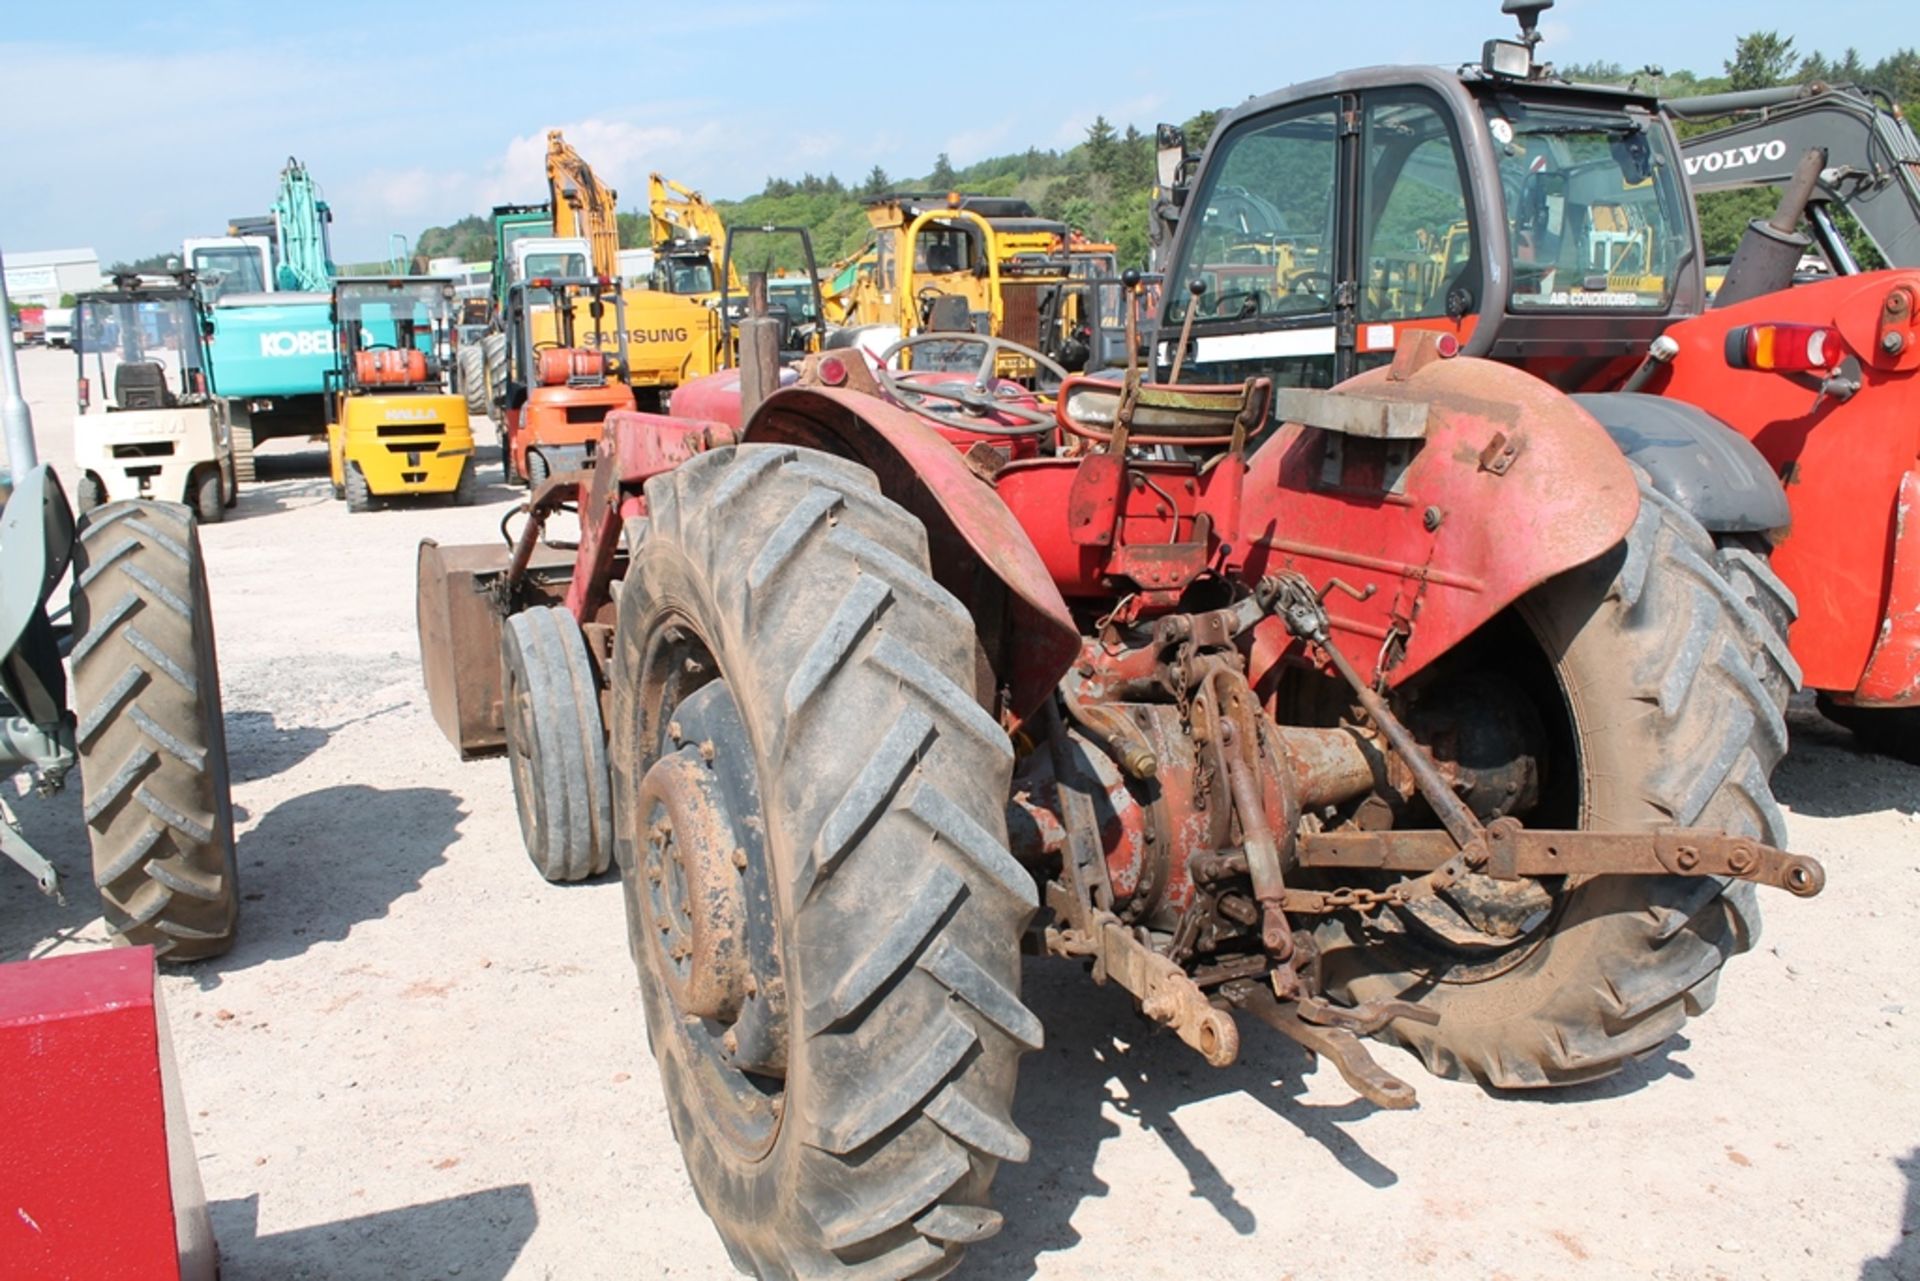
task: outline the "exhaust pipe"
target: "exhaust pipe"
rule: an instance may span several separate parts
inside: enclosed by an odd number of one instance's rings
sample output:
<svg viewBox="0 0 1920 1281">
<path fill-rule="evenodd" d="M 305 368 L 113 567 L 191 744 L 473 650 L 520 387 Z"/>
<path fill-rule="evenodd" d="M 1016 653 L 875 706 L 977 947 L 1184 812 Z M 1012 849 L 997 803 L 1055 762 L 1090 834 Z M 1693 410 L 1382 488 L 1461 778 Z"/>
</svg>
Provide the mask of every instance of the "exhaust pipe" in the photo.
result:
<svg viewBox="0 0 1920 1281">
<path fill-rule="evenodd" d="M 1803 155 L 1790 182 L 1783 189 L 1779 204 L 1770 220 L 1753 220 L 1739 244 L 1713 305 L 1721 308 L 1790 287 L 1801 256 L 1811 248 L 1811 241 L 1796 230 L 1826 165 L 1827 153 L 1823 148 L 1812 148 Z"/>
</svg>

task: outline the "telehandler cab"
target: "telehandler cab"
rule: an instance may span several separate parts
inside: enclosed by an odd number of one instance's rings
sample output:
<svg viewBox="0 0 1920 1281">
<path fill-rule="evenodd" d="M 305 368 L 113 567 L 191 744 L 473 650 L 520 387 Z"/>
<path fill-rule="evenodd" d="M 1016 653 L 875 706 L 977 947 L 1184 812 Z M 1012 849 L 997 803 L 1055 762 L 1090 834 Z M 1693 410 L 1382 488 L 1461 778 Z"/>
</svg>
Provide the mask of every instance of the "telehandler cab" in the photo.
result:
<svg viewBox="0 0 1920 1281">
<path fill-rule="evenodd" d="M 447 389 L 453 354 L 452 320 L 453 282 L 435 277 L 344 277 L 334 286 L 332 302 L 336 363 L 328 378 L 327 415 L 330 473 L 334 495 L 360 513 L 389 498 L 449 494 L 457 505 L 470 504 L 479 489 L 473 439 L 464 398 Z"/>
</svg>

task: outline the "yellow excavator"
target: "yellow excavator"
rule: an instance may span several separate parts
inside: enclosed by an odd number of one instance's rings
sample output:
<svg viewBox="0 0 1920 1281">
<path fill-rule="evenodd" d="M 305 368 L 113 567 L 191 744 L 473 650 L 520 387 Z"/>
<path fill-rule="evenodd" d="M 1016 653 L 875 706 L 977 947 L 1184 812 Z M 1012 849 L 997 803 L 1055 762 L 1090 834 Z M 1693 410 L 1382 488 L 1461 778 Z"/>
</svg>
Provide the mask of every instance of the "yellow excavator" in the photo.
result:
<svg viewBox="0 0 1920 1281">
<path fill-rule="evenodd" d="M 628 351 L 625 378 L 644 408 L 653 406 L 674 387 L 719 368 L 723 343 L 712 261 L 703 248 L 699 257 L 705 265 L 705 289 L 631 289 L 623 291 Z M 618 280 L 617 193 L 603 182 L 557 129 L 549 133 L 546 166 L 555 237 L 584 239 L 590 247 L 590 274 L 605 281 Z M 593 323 L 582 315 L 575 329 L 593 333 Z"/>
<path fill-rule="evenodd" d="M 1024 200 L 956 194 L 894 193 L 871 200 L 866 209 L 873 236 L 860 252 L 834 265 L 823 290 L 828 321 L 873 334 L 860 342 L 868 347 L 926 332 L 965 331 L 988 334 L 1043 350 L 1051 346 L 1056 298 L 1074 274 L 1068 248 L 1073 236 L 1065 223 L 1039 217 Z M 995 373 L 1002 378 L 1029 379 L 1036 373 L 1029 362 L 1003 350 Z"/>
<path fill-rule="evenodd" d="M 654 251 L 653 288 L 657 291 L 711 302 L 723 292 L 721 273 L 725 270 L 724 292 L 739 295 L 743 288 L 736 272 L 725 262 L 726 228 L 717 210 L 700 193 L 654 171 L 649 178 L 650 237 Z"/>
</svg>

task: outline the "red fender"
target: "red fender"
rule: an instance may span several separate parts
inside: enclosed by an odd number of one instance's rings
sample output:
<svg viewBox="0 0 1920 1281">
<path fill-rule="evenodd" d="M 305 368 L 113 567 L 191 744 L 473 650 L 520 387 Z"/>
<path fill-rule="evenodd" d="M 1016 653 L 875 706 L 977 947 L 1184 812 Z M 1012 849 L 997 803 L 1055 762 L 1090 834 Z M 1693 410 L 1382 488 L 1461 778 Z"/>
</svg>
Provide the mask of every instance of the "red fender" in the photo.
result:
<svg viewBox="0 0 1920 1281">
<path fill-rule="evenodd" d="M 1058 589 L 1019 521 L 990 486 L 971 470 L 955 446 L 907 410 L 856 391 L 832 388 L 786 388 L 769 397 L 754 415 L 742 438 L 749 443 L 790 443 L 857 461 L 877 473 L 883 492 L 917 518 L 927 530 L 933 578 L 970 608 L 997 685 L 1005 689 L 1009 710 L 1022 720 L 1041 705 L 1078 655 L 1081 636 Z"/>
<path fill-rule="evenodd" d="M 1523 371 L 1477 358 L 1417 360 L 1404 351 L 1395 368 L 1370 371 L 1344 383 L 1340 390 L 1429 405 L 1424 440 L 1378 441 L 1289 424 L 1267 441 L 1250 461 L 1234 559 L 1249 580 L 1282 569 L 1298 570 L 1319 588 L 1338 578 L 1366 599 L 1335 589 L 1325 599 L 1337 642 L 1360 671 L 1386 669 L 1390 684 L 1405 682 L 1538 585 L 1611 549 L 1625 537 L 1639 510 L 1639 493 L 1631 467 L 1601 425 L 1563 393 Z M 1271 617 L 1256 629 L 1252 677 L 1259 681 L 1291 646 L 1282 625 Z M 1404 649 L 1394 662 L 1395 637 Z"/>
</svg>

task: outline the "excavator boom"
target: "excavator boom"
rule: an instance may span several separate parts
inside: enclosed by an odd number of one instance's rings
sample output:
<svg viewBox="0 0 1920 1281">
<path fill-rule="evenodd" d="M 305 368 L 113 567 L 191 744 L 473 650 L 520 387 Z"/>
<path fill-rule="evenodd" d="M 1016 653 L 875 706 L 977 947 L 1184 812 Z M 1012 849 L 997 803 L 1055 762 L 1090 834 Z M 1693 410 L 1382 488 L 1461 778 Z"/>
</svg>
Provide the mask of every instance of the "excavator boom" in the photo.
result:
<svg viewBox="0 0 1920 1281">
<path fill-rule="evenodd" d="M 562 238 L 584 238 L 590 245 L 593 275 L 609 279 L 619 278 L 618 253 L 617 192 L 600 182 L 591 167 L 564 139 L 560 130 L 548 131 L 547 170 L 554 236 Z"/>
<path fill-rule="evenodd" d="M 1827 154 L 1815 196 L 1815 229 L 1824 243 L 1831 237 L 1817 202 L 1837 202 L 1849 211 L 1890 267 L 1920 267 L 1920 145 L 1897 105 L 1876 92 L 1856 87 L 1812 84 L 1666 100 L 1662 109 L 1680 121 L 1708 121 L 1725 118 L 1725 125 L 1681 139 L 1685 169 L 1694 192 L 1787 184 L 1806 151 L 1820 148 Z M 1838 270 L 1852 270 L 1851 258 L 1841 245 L 1823 243 Z"/>
</svg>

